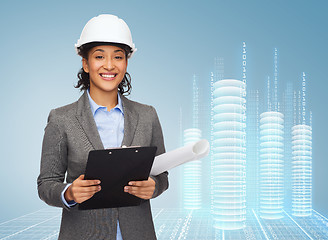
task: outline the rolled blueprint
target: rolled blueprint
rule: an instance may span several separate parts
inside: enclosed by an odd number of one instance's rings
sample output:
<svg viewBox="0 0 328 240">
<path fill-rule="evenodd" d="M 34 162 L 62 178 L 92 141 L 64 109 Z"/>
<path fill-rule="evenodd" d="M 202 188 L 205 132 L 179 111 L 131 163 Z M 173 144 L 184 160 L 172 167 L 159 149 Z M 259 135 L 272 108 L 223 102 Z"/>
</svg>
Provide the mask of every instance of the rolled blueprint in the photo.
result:
<svg viewBox="0 0 328 240">
<path fill-rule="evenodd" d="M 208 155 L 209 151 L 209 143 L 207 140 L 203 139 L 185 146 L 166 153 L 160 155 L 156 157 L 155 157 L 152 168 L 150 174 L 151 175 L 155 176 L 161 173 L 176 167 L 180 165 L 191 161 L 200 159 Z"/>
</svg>

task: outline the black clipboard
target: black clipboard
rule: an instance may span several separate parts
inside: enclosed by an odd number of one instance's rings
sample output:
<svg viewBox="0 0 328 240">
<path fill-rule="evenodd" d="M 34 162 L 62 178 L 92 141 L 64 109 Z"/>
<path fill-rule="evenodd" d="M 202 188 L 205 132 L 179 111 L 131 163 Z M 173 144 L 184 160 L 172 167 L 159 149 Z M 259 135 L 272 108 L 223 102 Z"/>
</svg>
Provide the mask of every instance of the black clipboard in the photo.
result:
<svg viewBox="0 0 328 240">
<path fill-rule="evenodd" d="M 124 148 L 117 148 L 101 150 L 91 150 L 89 153 L 85 174 L 85 179 L 89 180 L 98 179 L 101 181 L 101 191 L 98 192 L 92 197 L 78 205 L 79 210 L 122 207 L 131 206 L 136 206 L 141 204 L 142 199 L 128 193 L 124 192 L 124 186 L 127 186 L 129 181 L 139 181 L 148 179 L 155 155 L 157 147 L 128 147 Z"/>
</svg>

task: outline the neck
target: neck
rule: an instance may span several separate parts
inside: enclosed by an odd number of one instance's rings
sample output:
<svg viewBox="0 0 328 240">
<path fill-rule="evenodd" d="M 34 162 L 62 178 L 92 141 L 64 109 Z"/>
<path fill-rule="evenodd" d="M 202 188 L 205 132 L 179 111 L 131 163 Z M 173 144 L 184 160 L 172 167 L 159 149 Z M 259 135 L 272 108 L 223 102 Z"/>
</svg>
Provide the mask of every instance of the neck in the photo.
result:
<svg viewBox="0 0 328 240">
<path fill-rule="evenodd" d="M 117 93 L 118 95 L 118 91 L 116 88 L 116 91 L 112 91 L 108 92 L 98 91 L 98 89 L 90 87 L 90 95 L 94 102 L 99 105 L 107 107 L 107 111 L 109 111 L 113 108 L 118 104 L 118 100 Z"/>
</svg>

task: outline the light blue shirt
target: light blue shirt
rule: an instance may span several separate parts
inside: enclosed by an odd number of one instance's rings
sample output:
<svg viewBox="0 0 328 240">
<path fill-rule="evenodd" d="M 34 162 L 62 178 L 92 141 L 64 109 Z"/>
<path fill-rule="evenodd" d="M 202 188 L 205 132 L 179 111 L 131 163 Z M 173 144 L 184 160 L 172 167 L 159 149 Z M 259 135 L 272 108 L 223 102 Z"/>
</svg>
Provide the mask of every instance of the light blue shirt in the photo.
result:
<svg viewBox="0 0 328 240">
<path fill-rule="evenodd" d="M 107 112 L 107 107 L 101 106 L 96 104 L 91 97 L 88 91 L 88 94 L 91 110 L 94 117 L 99 134 L 102 142 L 105 149 L 108 148 L 119 147 L 121 146 L 124 134 L 124 117 L 123 108 L 120 96 L 118 95 L 118 104 L 114 108 Z"/>
<path fill-rule="evenodd" d="M 118 95 L 118 104 L 113 108 L 109 111 L 107 111 L 107 107 L 101 106 L 95 103 L 87 90 L 91 110 L 102 142 L 105 149 L 115 147 L 119 147 L 121 146 L 124 134 L 124 117 L 123 108 L 120 96 Z M 64 197 L 65 190 L 71 185 L 68 184 L 62 193 L 62 200 L 66 206 L 71 207 L 77 204 L 74 201 L 67 203 Z M 119 221 L 117 224 L 117 240 L 123 240 L 120 230 L 119 225 Z"/>
</svg>

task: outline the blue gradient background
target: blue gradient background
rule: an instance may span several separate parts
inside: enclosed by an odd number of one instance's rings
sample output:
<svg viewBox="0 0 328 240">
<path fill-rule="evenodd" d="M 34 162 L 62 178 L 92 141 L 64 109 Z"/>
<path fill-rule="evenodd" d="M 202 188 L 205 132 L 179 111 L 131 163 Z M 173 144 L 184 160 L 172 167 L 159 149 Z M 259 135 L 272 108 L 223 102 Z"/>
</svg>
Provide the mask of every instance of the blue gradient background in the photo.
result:
<svg viewBox="0 0 328 240">
<path fill-rule="evenodd" d="M 313 205 L 314 209 L 327 216 L 328 212 L 328 201 L 327 184 L 328 180 L 327 141 L 328 137 L 326 96 L 328 85 L 327 77 L 328 5 L 325 1 L 268 1 L 264 0 L 248 1 L 132 1 L 1 1 L 0 14 L 0 62 L 2 90 L 0 95 L 1 107 L 0 129 L 1 165 L 0 184 L 1 182 L 0 222 L 43 208 L 45 204 L 37 197 L 36 181 L 39 171 L 41 144 L 48 114 L 51 109 L 76 101 L 81 93 L 72 86 L 76 83 L 76 74 L 81 64 L 80 58 L 75 54 L 74 44 L 78 38 L 85 23 L 91 18 L 102 13 L 111 13 L 119 16 L 127 22 L 131 29 L 138 51 L 130 61 L 128 70 L 132 76 L 133 86 L 132 99 L 155 106 L 159 114 L 165 136 L 167 150 L 171 150 L 179 146 L 179 112 L 181 107 L 186 118 L 191 107 L 192 75 L 197 74 L 204 87 L 208 86 L 210 73 L 214 67 L 214 56 L 225 57 L 225 78 L 241 78 L 241 52 L 242 40 L 247 42 L 248 88 L 265 91 L 267 75 L 273 76 L 273 53 L 276 46 L 279 51 L 279 85 L 284 86 L 287 81 L 300 82 L 302 71 L 306 72 L 308 83 L 308 103 L 313 112 Z M 179 207 L 178 202 L 181 196 L 179 170 L 173 170 L 170 174 L 170 189 L 151 203 L 155 207 Z"/>
</svg>

